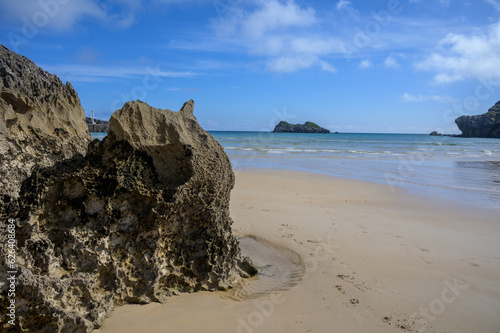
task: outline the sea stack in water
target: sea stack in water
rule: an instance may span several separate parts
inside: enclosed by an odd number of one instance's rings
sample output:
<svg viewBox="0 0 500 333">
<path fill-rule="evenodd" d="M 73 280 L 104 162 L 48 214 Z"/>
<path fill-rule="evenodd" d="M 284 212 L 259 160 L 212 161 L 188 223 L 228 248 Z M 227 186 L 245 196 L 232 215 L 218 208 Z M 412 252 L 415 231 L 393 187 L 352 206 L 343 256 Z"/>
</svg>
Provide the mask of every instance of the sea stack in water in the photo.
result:
<svg viewBox="0 0 500 333">
<path fill-rule="evenodd" d="M 330 131 L 314 123 L 309 121 L 302 124 L 291 124 L 285 121 L 282 121 L 276 125 L 272 133 L 330 133 Z"/>
<path fill-rule="evenodd" d="M 64 142 L 43 141 L 49 150 L 55 145 L 66 151 L 57 161 L 26 172 L 18 193 L 9 200 L 17 202 L 18 210 L 2 200 L 3 217 L 16 219 L 17 261 L 13 268 L 7 267 L 5 259 L 0 263 L 1 313 L 7 314 L 7 270 L 16 270 L 16 326 L 12 327 L 4 314 L 0 322 L 5 331 L 60 332 L 89 332 L 99 327 L 115 306 L 127 303 L 163 302 L 168 296 L 181 292 L 227 289 L 238 274 L 256 273 L 247 258 L 241 257 L 237 241 L 231 231 L 232 220 L 229 215 L 229 196 L 234 183 L 234 175 L 228 158 L 221 147 L 198 123 L 193 114 L 194 101 L 186 102 L 179 112 L 154 108 L 143 102 L 137 101 L 127 103 L 111 116 L 109 134 L 103 141 L 94 140 L 86 149 L 68 140 Z M 82 139 L 89 141 L 83 112 L 77 121 L 58 124 L 59 132 L 69 137 L 76 136 L 72 127 L 82 128 Z M 24 167 L 23 151 L 14 154 L 4 153 L 4 157 L 10 165 Z M 75 97 L 72 104 L 57 110 L 63 118 L 71 118 L 70 113 L 81 108 Z M 46 133 L 37 126 L 55 126 L 48 122 L 31 122 L 29 133 Z M 0 237 L 0 250 L 5 253 L 7 243 L 5 231 Z M 4 136 L 13 138 L 15 134 L 4 124 Z M 48 107 L 38 112 L 45 117 L 54 110 Z M 22 114 L 28 118 L 33 109 Z M 35 75 L 44 75 L 40 69 Z M 2 99 L 2 107 L 8 103 Z"/>
<path fill-rule="evenodd" d="M 462 132 L 461 136 L 466 137 L 498 138 L 500 138 L 500 101 L 499 101 L 485 113 L 481 115 L 467 116 L 461 116 L 454 121 Z"/>
</svg>

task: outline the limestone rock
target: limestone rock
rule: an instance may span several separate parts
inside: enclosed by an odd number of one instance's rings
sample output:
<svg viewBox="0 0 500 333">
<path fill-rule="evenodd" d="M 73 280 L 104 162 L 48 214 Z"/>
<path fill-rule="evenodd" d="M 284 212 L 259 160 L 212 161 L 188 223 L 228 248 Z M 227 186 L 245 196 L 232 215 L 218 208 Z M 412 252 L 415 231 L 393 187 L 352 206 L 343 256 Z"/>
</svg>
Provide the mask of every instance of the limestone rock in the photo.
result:
<svg viewBox="0 0 500 333">
<path fill-rule="evenodd" d="M 249 259 L 241 256 L 238 243 L 231 231 L 232 221 L 229 214 L 230 192 L 234 185 L 234 176 L 229 159 L 215 139 L 200 127 L 193 113 L 194 101 L 186 102 L 179 112 L 157 109 L 139 101 L 129 102 L 111 116 L 109 135 L 102 141 L 90 141 L 83 112 L 76 94 L 69 84 L 63 85 L 56 76 L 48 74 L 26 59 L 2 47 L 0 69 L 2 77 L 0 108 L 0 152 L 2 159 L 1 173 L 3 188 L 0 210 L 7 217 L 15 219 L 16 259 L 15 267 L 8 267 L 5 259 L 0 261 L 0 325 L 2 332 L 89 332 L 100 326 L 115 306 L 128 303 L 164 302 L 168 296 L 178 293 L 229 288 L 237 275 L 248 276 L 257 273 Z M 7 274 L 8 270 L 16 270 L 16 327 L 8 324 Z M 0 236 L 0 252 L 5 256 L 7 249 L 7 234 L 5 230 Z"/>
<path fill-rule="evenodd" d="M 39 332 L 88 332 L 98 327 L 116 305 L 135 303 L 164 302 L 168 296 L 178 293 L 229 288 L 238 274 L 245 276 L 256 274 L 255 269 L 247 259 L 241 257 L 238 242 L 232 234 L 229 207 L 230 192 L 234 185 L 234 176 L 229 159 L 215 139 L 200 127 L 193 114 L 193 101 L 186 102 L 179 112 L 157 109 L 139 101 L 127 103 L 110 117 L 110 134 L 102 141 L 93 141 L 85 158 L 80 156 L 61 162 L 50 168 L 36 170 L 23 184 L 20 197 L 21 212 L 18 217 L 18 256 L 22 262 L 18 279 L 19 299 L 18 316 L 21 328 Z"/>
<path fill-rule="evenodd" d="M 500 138 L 500 101 L 499 101 L 485 113 L 481 115 L 467 116 L 461 116 L 454 121 L 462 132 L 461 136 L 466 137 L 498 138 Z"/>
<path fill-rule="evenodd" d="M 35 167 L 47 167 L 78 154 L 84 155 L 91 139 L 84 121 L 85 117 L 78 95 L 69 83 L 63 84 L 57 76 L 49 73 L 40 68 L 27 58 L 17 54 L 0 45 L 0 199 L 2 203 L 0 207 L 0 218 L 4 220 L 7 214 L 16 212 L 15 202 L 18 196 L 21 182 L 29 176 Z"/>
<path fill-rule="evenodd" d="M 303 124 L 291 124 L 285 121 L 282 121 L 276 125 L 272 133 L 330 133 L 330 131 L 312 122 L 306 122 Z"/>
</svg>

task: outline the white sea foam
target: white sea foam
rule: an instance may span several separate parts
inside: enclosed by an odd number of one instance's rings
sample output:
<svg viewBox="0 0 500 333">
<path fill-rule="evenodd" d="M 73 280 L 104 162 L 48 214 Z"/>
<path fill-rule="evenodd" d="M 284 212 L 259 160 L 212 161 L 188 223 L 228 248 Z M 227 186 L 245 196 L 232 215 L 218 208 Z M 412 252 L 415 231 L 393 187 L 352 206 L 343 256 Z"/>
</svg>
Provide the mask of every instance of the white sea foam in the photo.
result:
<svg viewBox="0 0 500 333">
<path fill-rule="evenodd" d="M 235 132 L 212 132 L 213 136 L 224 146 L 230 158 L 237 161 L 239 166 L 258 167 L 285 168 L 318 172 L 336 176 L 358 178 L 387 184 L 388 179 L 392 179 L 396 185 L 423 192 L 428 191 L 448 197 L 462 198 L 464 202 L 477 202 L 486 206 L 496 206 L 500 208 L 500 152 L 498 140 L 469 138 L 431 137 L 427 135 L 361 134 L 324 135 Z M 483 167 L 488 162 L 495 162 Z"/>
</svg>

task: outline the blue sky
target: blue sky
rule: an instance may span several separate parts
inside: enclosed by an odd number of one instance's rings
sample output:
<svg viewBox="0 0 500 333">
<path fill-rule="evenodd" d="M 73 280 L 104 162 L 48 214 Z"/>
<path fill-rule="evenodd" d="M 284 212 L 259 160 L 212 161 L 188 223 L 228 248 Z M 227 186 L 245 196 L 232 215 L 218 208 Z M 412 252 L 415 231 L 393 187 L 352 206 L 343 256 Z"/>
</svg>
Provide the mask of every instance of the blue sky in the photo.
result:
<svg viewBox="0 0 500 333">
<path fill-rule="evenodd" d="M 195 115 L 207 130 L 271 130 L 280 119 L 299 124 L 309 119 L 334 131 L 351 132 L 427 133 L 436 130 L 447 133 L 459 133 L 453 119 L 464 114 L 481 114 L 500 99 L 500 0 L 391 0 L 377 1 L 227 0 L 22 0 L 14 1 L 0 0 L 0 43 L 29 58 L 49 72 L 57 74 L 63 81 L 70 81 L 78 93 L 87 115 L 93 107 L 99 118 L 106 119 L 127 100 L 140 99 L 156 107 L 177 110 L 189 99 L 195 99 Z"/>
</svg>

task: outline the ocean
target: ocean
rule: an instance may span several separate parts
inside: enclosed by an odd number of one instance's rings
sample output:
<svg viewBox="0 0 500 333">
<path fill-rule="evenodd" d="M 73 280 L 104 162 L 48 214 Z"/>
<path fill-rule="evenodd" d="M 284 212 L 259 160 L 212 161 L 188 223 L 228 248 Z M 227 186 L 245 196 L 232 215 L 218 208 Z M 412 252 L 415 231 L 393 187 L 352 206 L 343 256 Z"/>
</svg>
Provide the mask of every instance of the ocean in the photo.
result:
<svg viewBox="0 0 500 333">
<path fill-rule="evenodd" d="M 243 168 L 257 168 L 288 169 L 306 171 L 338 177 L 350 178 L 384 184 L 393 189 L 400 187 L 417 194 L 454 201 L 466 205 L 471 205 L 481 208 L 500 208 L 500 139 L 465 138 L 416 134 L 310 134 L 224 131 L 209 131 L 212 135 L 224 148 L 231 161 L 236 172 Z M 102 139 L 106 133 L 91 133 L 94 137 Z"/>
</svg>

